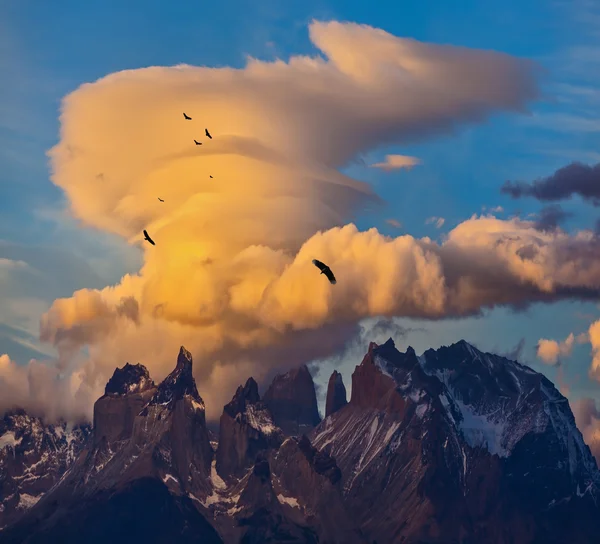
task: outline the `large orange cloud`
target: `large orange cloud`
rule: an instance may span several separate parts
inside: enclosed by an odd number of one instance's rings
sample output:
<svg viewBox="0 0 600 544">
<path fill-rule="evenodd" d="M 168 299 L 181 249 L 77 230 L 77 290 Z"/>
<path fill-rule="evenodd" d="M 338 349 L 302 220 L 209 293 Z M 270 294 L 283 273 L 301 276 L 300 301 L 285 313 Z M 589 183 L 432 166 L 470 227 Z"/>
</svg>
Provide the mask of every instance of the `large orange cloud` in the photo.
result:
<svg viewBox="0 0 600 544">
<path fill-rule="evenodd" d="M 344 345 L 363 317 L 378 315 L 426 316 L 431 318 L 478 313 L 482 307 L 597 293 L 600 287 L 596 239 L 586 232 L 573 238 L 561 232 L 539 233 L 531 223 L 475 217 L 454 229 L 442 245 L 408 236 L 389 239 L 374 229 L 360 233 L 350 221 L 355 210 L 377 198 L 367 185 L 343 175 L 337 170 L 361 152 L 389 143 L 410 143 L 452 130 L 460 123 L 480 121 L 498 110 L 523 111 L 527 102 L 537 96 L 533 64 L 494 52 L 427 44 L 393 36 L 381 30 L 349 23 L 311 23 L 309 36 L 324 56 L 293 57 L 287 62 L 262 62 L 251 59 L 243 70 L 182 66 L 124 71 L 82 86 L 63 100 L 60 143 L 50 151 L 53 182 L 64 190 L 74 216 L 90 226 L 117 234 L 137 245 L 146 227 L 157 246 L 144 245 L 145 261 L 138 275 L 125 276 L 119 285 L 100 290 L 83 290 L 56 302 L 42 319 L 40 336 L 58 346 L 63 371 L 80 347 L 89 346 L 89 359 L 78 374 L 91 396 L 99 393 L 115 366 L 138 361 L 147 365 L 155 379 L 161 379 L 171 368 L 180 343 L 192 350 L 201 394 L 207 398 L 208 417 L 215 418 L 237 385 L 252 373 L 259 381 L 275 369 L 329 356 Z M 331 265 L 340 282 L 332 287 L 310 262 L 316 257 Z M 215 139 L 202 138 L 206 126 Z M 203 146 L 194 146 L 193 139 L 203 139 Z M 182 111 L 194 118 L 185 122 Z"/>
</svg>

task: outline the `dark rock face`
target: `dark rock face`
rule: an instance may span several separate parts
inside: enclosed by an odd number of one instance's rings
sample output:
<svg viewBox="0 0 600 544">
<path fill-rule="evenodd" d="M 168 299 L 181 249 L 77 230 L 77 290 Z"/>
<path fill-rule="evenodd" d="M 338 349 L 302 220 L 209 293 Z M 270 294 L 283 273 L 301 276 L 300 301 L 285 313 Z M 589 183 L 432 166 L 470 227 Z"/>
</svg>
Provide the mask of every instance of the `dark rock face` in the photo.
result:
<svg viewBox="0 0 600 544">
<path fill-rule="evenodd" d="M 244 387 L 240 386 L 237 390 L 231 402 L 225 406 L 220 422 L 220 436 L 216 456 L 216 469 L 219 475 L 227 481 L 242 477 L 249 467 L 253 465 L 258 454 L 263 451 L 278 448 L 283 439 L 283 432 L 274 425 L 270 412 L 260 400 L 257 383 L 253 378 L 249 378 Z"/>
<path fill-rule="evenodd" d="M 313 429 L 320 421 L 314 383 L 311 375 L 307 367 L 304 365 L 297 369 L 294 369 L 283 375 L 277 375 L 263 397 L 263 401 L 272 414 L 275 424 L 282 429 L 287 436 L 303 434 Z"/>
<path fill-rule="evenodd" d="M 105 395 L 123 395 L 138 392 L 142 392 L 154 386 L 154 382 L 150 378 L 148 371 L 143 365 L 139 364 L 133 365 L 127 362 L 123 368 L 117 368 L 105 387 Z"/>
<path fill-rule="evenodd" d="M 60 479 L 65 472 L 74 462 L 85 445 L 91 433 L 91 428 L 88 424 L 72 427 L 63 422 L 53 425 L 47 425 L 39 418 L 31 416 L 23 410 L 15 410 L 5 414 L 0 421 L 0 528 L 9 525 L 43 497 Z"/>
<path fill-rule="evenodd" d="M 134 420 L 156 391 L 156 387 L 150 378 L 147 370 L 142 364 L 132 365 L 128 363 L 121 369 L 117 368 L 105 388 L 105 395 L 95 402 L 93 423 L 94 431 L 94 445 L 98 446 L 102 444 L 110 445 L 116 442 L 130 439 L 133 429 Z"/>
<path fill-rule="evenodd" d="M 9 524 L 0 534 L 0 542 L 108 542 L 112 541 L 173 542 L 311 542 L 349 544 L 391 543 L 532 544 L 597 544 L 600 531 L 600 472 L 576 425 L 567 401 L 546 378 L 521 364 L 479 351 L 464 341 L 417 356 L 412 347 L 400 353 L 391 339 L 380 347 L 373 343 L 353 374 L 351 400 L 344 405 L 335 374 L 330 380 L 328 417 L 313 429 L 318 418 L 314 385 L 306 367 L 276 378 L 261 402 L 257 384 L 251 377 L 224 408 L 218 443 L 206 428 L 204 405 L 192 377 L 192 356 L 182 347 L 175 370 L 156 388 L 142 367 L 126 366 L 115 373 L 105 395 L 95 404 L 95 439 L 87 439 L 85 428 L 74 431 L 46 425 L 21 413 L 0 419 L 0 518 Z M 14 507 L 32 500 L 38 500 L 28 511 Z M 286 426 L 287 440 L 277 423 Z"/>
<path fill-rule="evenodd" d="M 306 435 L 303 435 L 301 439 L 298 442 L 298 447 L 304 455 L 316 473 L 327 477 L 332 484 L 336 484 L 341 478 L 341 472 L 334 459 L 325 451 L 322 452 L 313 447 Z"/>
<path fill-rule="evenodd" d="M 273 487 L 273 480 L 269 462 L 264 455 L 260 455 L 245 480 L 241 483 L 242 487 L 237 505 L 236 522 L 239 536 L 232 537 L 227 541 L 232 542 L 256 543 L 271 542 L 319 543 L 319 539 L 315 530 L 302 523 L 302 516 L 296 516 L 292 509 L 281 503 Z"/>
<path fill-rule="evenodd" d="M 27 534 L 43 540 L 46 536 L 45 529 L 36 529 L 38 519 L 54 518 L 54 511 L 66 511 L 65 520 L 73 515 L 99 523 L 95 513 L 86 508 L 113 511 L 113 505 L 130 501 L 129 485 L 135 487 L 144 479 L 153 479 L 167 495 L 181 496 L 191 494 L 199 501 L 210 493 L 210 469 L 213 456 L 205 420 L 204 404 L 195 386 L 191 372 L 192 359 L 188 352 L 182 347 L 176 369 L 158 387 L 122 394 L 108 393 L 95 404 L 95 416 L 101 435 L 84 449 L 78 459 L 57 486 L 24 515 L 19 526 L 20 534 Z M 169 526 L 164 516 L 169 511 L 179 509 L 181 522 L 184 526 L 190 501 L 186 498 L 164 503 L 163 507 L 156 505 L 155 515 Z M 116 424 L 115 411 L 122 416 L 129 413 L 133 418 L 132 426 L 128 423 Z M 192 525 L 202 526 L 198 512 L 188 519 Z M 77 535 L 86 533 L 84 528 L 74 527 L 73 541 L 77 541 Z M 181 541 L 198 542 L 194 535 L 187 537 L 184 530 Z M 51 525 L 48 535 L 60 534 L 60 528 Z M 146 404 L 138 414 L 136 410 L 145 399 Z M 66 532 L 65 540 L 71 538 L 71 533 Z M 114 436 L 118 438 L 113 443 L 108 438 Z M 113 497 L 123 497 L 114 503 Z M 132 492 L 137 497 L 138 491 Z"/>
<path fill-rule="evenodd" d="M 124 542 L 222 544 L 222 540 L 211 525 L 194 506 L 193 501 L 184 496 L 173 496 L 162 482 L 151 478 L 141 478 L 115 491 L 104 491 L 82 501 L 72 503 L 65 507 L 58 505 L 54 511 L 48 511 L 48 515 L 37 517 L 35 533 L 31 534 L 31 525 L 19 523 L 1 536 L 0 540 L 5 544 L 20 543 L 39 544 L 57 542 L 64 544 Z"/>
<path fill-rule="evenodd" d="M 549 381 L 527 367 L 479 351 L 464 342 L 417 357 L 411 347 L 401 354 L 390 340 L 381 346 L 373 344 L 353 375 L 352 399 L 346 408 L 333 414 L 312 433 L 313 446 L 330 451 L 341 470 L 346 506 L 367 537 L 382 542 L 476 542 L 481 543 L 594 542 L 600 525 L 598 495 L 599 474 L 589 451 L 576 428 L 568 404 Z"/>
<path fill-rule="evenodd" d="M 239 523 L 241 527 L 248 527 L 239 544 L 251 544 L 276 543 L 287 542 L 297 544 L 319 544 L 319 539 L 313 530 L 307 527 L 303 527 L 288 521 L 280 514 L 275 513 L 265 508 L 260 508 L 246 518 L 242 519 Z"/>
<path fill-rule="evenodd" d="M 343 382 L 342 375 L 338 372 L 334 370 L 329 380 L 328 384 L 326 400 L 326 407 L 325 418 L 344 407 L 347 403 L 346 389 Z"/>
<path fill-rule="evenodd" d="M 366 542 L 356 523 L 349 515 L 344 502 L 341 484 L 341 472 L 334 459 L 328 454 L 313 447 L 308 438 L 304 436 L 299 439 L 295 437 L 287 439 L 277 453 L 273 455 L 272 470 L 277 486 L 278 495 L 284 504 L 297 505 L 296 511 L 304 516 L 316 530 L 320 542 L 359 543 Z"/>
<path fill-rule="evenodd" d="M 172 408 L 174 402 L 188 396 L 198 402 L 202 402 L 196 386 L 195 380 L 192 373 L 192 357 L 191 353 L 181 346 L 175 370 L 165 378 L 158 387 L 158 389 L 150 402 L 151 405 L 167 405 Z"/>
</svg>

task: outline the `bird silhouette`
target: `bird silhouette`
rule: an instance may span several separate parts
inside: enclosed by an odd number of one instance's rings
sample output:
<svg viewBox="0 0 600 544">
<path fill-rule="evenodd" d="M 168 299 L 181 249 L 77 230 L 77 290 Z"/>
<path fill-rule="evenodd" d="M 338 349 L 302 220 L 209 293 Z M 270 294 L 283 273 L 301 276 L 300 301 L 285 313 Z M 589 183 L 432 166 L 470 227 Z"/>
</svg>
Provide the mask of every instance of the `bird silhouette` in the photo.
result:
<svg viewBox="0 0 600 544">
<path fill-rule="evenodd" d="M 188 116 L 184 113 L 183 114 L 184 118 L 187 120 L 192 120 L 192 118 Z"/>
<path fill-rule="evenodd" d="M 150 244 L 155 245 L 155 242 L 151 239 L 146 230 L 143 230 L 144 237 L 145 241 L 146 239 Z"/>
<path fill-rule="evenodd" d="M 212 139 L 212 137 L 208 130 L 208 129 L 205 128 L 205 135 L 210 139 Z"/>
<path fill-rule="evenodd" d="M 194 139 L 195 144 L 198 145 L 202 145 L 202 143 L 197 141 L 197 140 Z"/>
<path fill-rule="evenodd" d="M 212 179 L 214 177 L 211 175 L 208 176 Z"/>
<path fill-rule="evenodd" d="M 159 197 L 158 196 L 158 200 L 161 202 L 164 202 L 164 200 Z"/>
<path fill-rule="evenodd" d="M 321 270 L 321 274 L 325 274 L 331 284 L 336 284 L 336 279 L 330 268 L 326 265 L 320 261 L 313 259 L 312 262 L 315 266 Z"/>
</svg>

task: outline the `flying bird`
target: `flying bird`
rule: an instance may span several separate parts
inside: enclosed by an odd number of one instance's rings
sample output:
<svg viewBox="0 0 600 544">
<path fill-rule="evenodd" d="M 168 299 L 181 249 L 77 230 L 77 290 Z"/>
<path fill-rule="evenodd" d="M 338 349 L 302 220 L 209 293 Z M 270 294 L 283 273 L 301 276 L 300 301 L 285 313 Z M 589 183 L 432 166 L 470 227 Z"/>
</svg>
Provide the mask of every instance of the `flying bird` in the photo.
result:
<svg viewBox="0 0 600 544">
<path fill-rule="evenodd" d="M 325 274 L 331 284 L 336 284 L 336 279 L 330 268 L 326 265 L 320 261 L 313 259 L 312 262 L 315 266 L 321 270 L 321 274 Z"/>
<path fill-rule="evenodd" d="M 162 202 L 164 202 L 164 200 L 159 197 L 158 196 L 158 200 Z"/>
<path fill-rule="evenodd" d="M 197 141 L 197 140 L 194 139 L 195 144 L 198 145 L 202 145 L 202 143 Z"/>
<path fill-rule="evenodd" d="M 205 135 L 210 139 L 212 139 L 212 137 L 208 130 L 208 129 L 205 128 Z"/>
<path fill-rule="evenodd" d="M 184 113 L 183 114 L 185 119 L 188 120 L 192 120 L 192 118 L 188 116 Z"/>
<path fill-rule="evenodd" d="M 214 177 L 211 175 L 208 176 L 212 179 Z"/>
<path fill-rule="evenodd" d="M 150 244 L 155 245 L 155 242 L 151 239 L 146 230 L 143 230 L 144 237 L 145 241 L 146 239 Z"/>
</svg>

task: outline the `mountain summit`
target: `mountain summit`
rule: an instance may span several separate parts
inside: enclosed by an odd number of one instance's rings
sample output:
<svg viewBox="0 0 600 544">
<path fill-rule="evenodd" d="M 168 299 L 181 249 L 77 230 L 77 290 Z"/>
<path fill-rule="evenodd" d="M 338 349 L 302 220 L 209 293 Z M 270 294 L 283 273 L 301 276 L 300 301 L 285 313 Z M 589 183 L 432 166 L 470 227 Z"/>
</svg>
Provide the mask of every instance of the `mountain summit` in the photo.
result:
<svg viewBox="0 0 600 544">
<path fill-rule="evenodd" d="M 567 401 L 544 376 L 523 365 L 495 355 L 480 352 L 465 341 L 417 356 L 412 348 L 400 353 L 391 339 L 381 346 L 371 343 L 367 355 L 353 373 L 350 404 L 327 418 L 311 435 L 314 445 L 331 453 L 342 470 L 346 506 L 363 531 L 379 542 L 388 542 L 391 535 L 402 535 L 405 542 L 462 542 L 467 534 L 473 543 L 536 542 L 593 542 L 599 528 L 600 481 L 597 466 L 577 427 Z"/>
<path fill-rule="evenodd" d="M 391 339 L 381 345 L 371 343 L 363 360 L 353 371 L 351 396 L 348 402 L 340 374 L 334 372 L 328 383 L 326 418 L 320 422 L 313 379 L 305 366 L 275 377 L 262 399 L 253 377 L 240 386 L 222 412 L 219 438 L 213 449 L 206 426 L 204 405 L 193 377 L 192 356 L 182 346 L 175 369 L 157 387 L 142 364 L 117 369 L 94 408 L 94 430 L 89 439 L 82 428 L 53 451 L 49 445 L 66 431 L 54 431 L 40 442 L 26 437 L 30 426 L 41 437 L 47 427 L 37 420 L 7 416 L 0 430 L 0 478 L 6 527 L 0 534 L 0 542 L 102 542 L 106 541 L 264 543 L 275 542 L 360 544 L 385 543 L 537 544 L 596 543 L 600 532 L 600 472 L 577 427 L 567 401 L 547 378 L 524 365 L 480 350 L 464 341 L 419 355 L 410 347 L 401 353 Z M 45 459 L 55 459 L 48 484 L 40 485 L 43 475 L 35 468 Z"/>
</svg>

